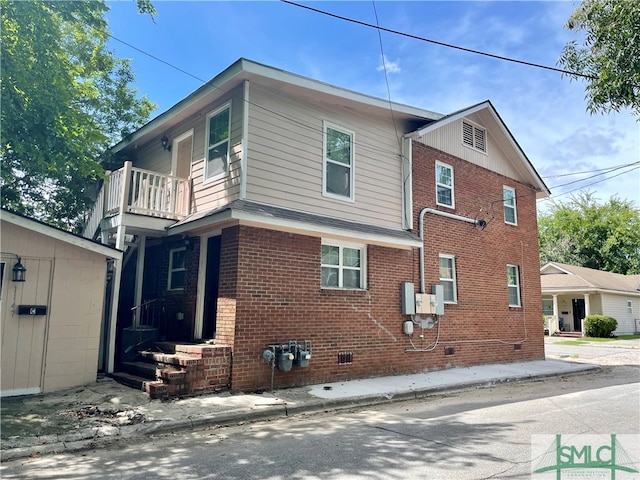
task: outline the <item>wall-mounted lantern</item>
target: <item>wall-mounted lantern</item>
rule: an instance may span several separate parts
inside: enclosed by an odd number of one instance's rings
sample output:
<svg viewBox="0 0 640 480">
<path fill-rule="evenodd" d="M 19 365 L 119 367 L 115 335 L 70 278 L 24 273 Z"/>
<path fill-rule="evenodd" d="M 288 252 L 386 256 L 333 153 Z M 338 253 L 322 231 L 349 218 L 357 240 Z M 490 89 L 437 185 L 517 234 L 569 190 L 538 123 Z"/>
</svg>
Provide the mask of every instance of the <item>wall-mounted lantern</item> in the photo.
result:
<svg viewBox="0 0 640 480">
<path fill-rule="evenodd" d="M 26 278 L 26 268 L 22 265 L 21 261 L 21 257 L 17 257 L 17 262 L 14 266 L 12 270 L 13 276 L 12 278 L 14 282 L 25 282 Z"/>
<path fill-rule="evenodd" d="M 162 135 L 164 136 L 161 138 L 162 149 L 163 148 L 164 150 L 171 151 L 171 146 L 169 142 L 169 140 L 166 135 Z"/>
</svg>

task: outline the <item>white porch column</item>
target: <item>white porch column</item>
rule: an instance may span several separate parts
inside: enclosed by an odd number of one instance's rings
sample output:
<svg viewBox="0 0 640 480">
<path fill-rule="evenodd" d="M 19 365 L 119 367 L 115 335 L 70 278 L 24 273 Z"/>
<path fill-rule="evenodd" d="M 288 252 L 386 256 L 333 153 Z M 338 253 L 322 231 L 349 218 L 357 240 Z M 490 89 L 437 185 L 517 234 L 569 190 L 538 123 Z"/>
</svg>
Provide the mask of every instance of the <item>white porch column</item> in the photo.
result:
<svg viewBox="0 0 640 480">
<path fill-rule="evenodd" d="M 586 293 L 582 295 L 584 295 L 585 311 L 585 318 L 590 315 L 590 299 L 589 294 Z M 582 336 L 585 336 L 584 318 L 582 319 L 581 320 L 581 332 Z"/>
<path fill-rule="evenodd" d="M 557 293 L 552 295 L 553 303 L 553 314 L 552 318 L 549 322 L 549 334 L 550 336 L 560 330 L 559 319 L 559 314 L 558 297 Z"/>
<path fill-rule="evenodd" d="M 121 286 L 121 277 L 123 265 L 122 259 L 114 259 L 113 266 L 112 295 L 108 337 L 106 373 L 113 373 L 115 366 L 116 340 L 118 309 L 120 288 Z"/>
<path fill-rule="evenodd" d="M 142 295 L 144 272 L 144 265 L 146 245 L 146 235 L 141 235 L 138 247 L 138 252 L 136 269 L 135 282 L 134 306 L 139 307 L 135 309 L 134 322 L 134 328 L 138 328 L 140 324 L 141 310 L 140 306 L 142 301 Z"/>
</svg>

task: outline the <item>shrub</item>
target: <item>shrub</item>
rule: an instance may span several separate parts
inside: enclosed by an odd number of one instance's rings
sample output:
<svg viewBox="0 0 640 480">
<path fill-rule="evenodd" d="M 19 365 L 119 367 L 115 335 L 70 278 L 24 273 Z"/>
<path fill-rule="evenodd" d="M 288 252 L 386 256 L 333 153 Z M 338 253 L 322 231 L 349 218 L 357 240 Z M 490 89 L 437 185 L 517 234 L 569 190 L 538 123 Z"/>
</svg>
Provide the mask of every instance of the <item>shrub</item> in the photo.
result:
<svg viewBox="0 0 640 480">
<path fill-rule="evenodd" d="M 614 318 L 603 315 L 588 315 L 584 321 L 585 335 L 589 337 L 608 338 L 612 337 L 612 332 L 618 327 L 618 323 Z"/>
</svg>

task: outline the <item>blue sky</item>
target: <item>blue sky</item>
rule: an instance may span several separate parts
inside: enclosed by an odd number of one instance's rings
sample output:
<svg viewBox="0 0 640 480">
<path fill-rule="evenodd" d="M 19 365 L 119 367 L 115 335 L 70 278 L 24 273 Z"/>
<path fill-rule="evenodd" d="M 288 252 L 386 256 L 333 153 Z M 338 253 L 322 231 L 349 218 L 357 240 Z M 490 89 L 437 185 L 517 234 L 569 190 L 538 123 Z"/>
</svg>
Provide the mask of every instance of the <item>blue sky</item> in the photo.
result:
<svg viewBox="0 0 640 480">
<path fill-rule="evenodd" d="M 569 198 L 569 192 L 588 187 L 601 202 L 613 196 L 633 201 L 640 208 L 640 169 L 622 169 L 563 187 L 559 185 L 590 177 L 597 173 L 563 176 L 572 173 L 603 169 L 640 161 L 640 123 L 628 112 L 592 116 L 586 112 L 583 81 L 571 81 L 555 72 L 479 56 L 382 31 L 382 41 L 391 100 L 446 114 L 490 99 L 558 202 Z M 113 39 L 109 44 L 119 57 L 131 58 L 136 76 L 135 87 L 159 106 L 154 115 L 163 112 L 203 84 L 199 79 L 208 80 L 242 57 L 342 87 L 387 99 L 388 95 L 378 31 L 276 1 L 244 2 L 203 1 L 153 1 L 158 13 L 154 19 L 137 13 L 135 1 L 107 2 L 111 10 L 107 16 L 111 35 L 191 74 L 182 73 Z M 579 2 L 539 2 L 377 1 L 368 1 L 346 2 L 305 2 L 311 7 L 368 23 L 376 23 L 385 28 L 493 54 L 555 67 L 563 47 L 569 40 L 580 40 L 579 34 L 562 27 Z M 541 202 L 538 207 L 545 209 L 550 202 Z"/>
</svg>

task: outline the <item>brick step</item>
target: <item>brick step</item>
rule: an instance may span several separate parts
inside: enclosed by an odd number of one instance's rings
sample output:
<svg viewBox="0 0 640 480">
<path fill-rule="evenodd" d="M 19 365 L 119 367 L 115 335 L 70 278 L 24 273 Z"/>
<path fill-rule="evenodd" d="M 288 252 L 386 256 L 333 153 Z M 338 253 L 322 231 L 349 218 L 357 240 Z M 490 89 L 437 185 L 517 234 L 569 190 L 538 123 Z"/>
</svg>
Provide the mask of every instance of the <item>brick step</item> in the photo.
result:
<svg viewBox="0 0 640 480">
<path fill-rule="evenodd" d="M 138 376 L 147 379 L 156 380 L 156 365 L 154 362 L 142 361 L 133 361 L 131 362 L 123 362 L 120 370 L 123 372 Z"/>
<path fill-rule="evenodd" d="M 204 359 L 200 358 L 195 358 L 191 355 L 178 353 L 176 354 L 159 353 L 154 351 L 142 351 L 138 353 L 144 360 L 167 365 L 171 365 L 184 367 L 204 365 Z"/>
<path fill-rule="evenodd" d="M 112 378 L 117 382 L 124 385 L 140 390 L 144 390 L 144 384 L 150 380 L 146 378 L 124 372 L 113 372 Z"/>
</svg>

